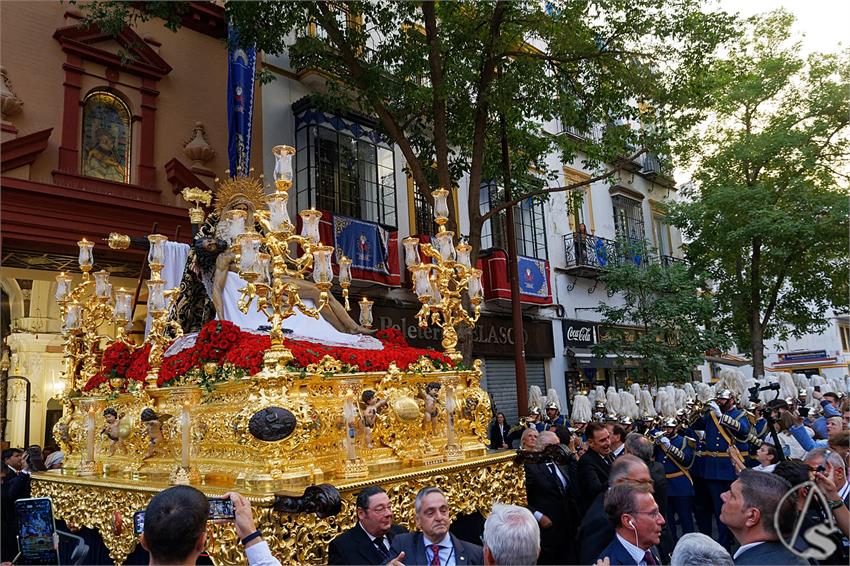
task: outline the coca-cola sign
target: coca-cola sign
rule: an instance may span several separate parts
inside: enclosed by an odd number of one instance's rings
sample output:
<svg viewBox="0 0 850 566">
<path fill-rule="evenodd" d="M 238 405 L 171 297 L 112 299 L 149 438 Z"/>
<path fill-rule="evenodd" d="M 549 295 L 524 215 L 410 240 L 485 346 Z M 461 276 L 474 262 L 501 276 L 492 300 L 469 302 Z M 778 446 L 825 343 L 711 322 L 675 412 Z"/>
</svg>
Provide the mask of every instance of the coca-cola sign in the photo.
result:
<svg viewBox="0 0 850 566">
<path fill-rule="evenodd" d="M 568 319 L 563 321 L 564 347 L 588 347 L 594 345 L 596 342 L 595 324 L 588 322 Z"/>
</svg>

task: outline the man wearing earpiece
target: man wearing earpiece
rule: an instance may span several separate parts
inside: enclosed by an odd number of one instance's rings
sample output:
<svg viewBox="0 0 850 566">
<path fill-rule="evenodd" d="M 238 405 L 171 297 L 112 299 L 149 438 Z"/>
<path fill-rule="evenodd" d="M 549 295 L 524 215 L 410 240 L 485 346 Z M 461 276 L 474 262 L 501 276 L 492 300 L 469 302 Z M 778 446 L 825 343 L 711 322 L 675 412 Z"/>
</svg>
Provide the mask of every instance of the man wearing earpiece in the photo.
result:
<svg viewBox="0 0 850 566">
<path fill-rule="evenodd" d="M 653 496 L 651 485 L 640 483 L 626 482 L 611 487 L 605 496 L 604 510 L 615 530 L 615 535 L 611 542 L 599 556 L 599 560 L 608 559 L 610 565 L 656 566 L 661 564 L 658 546 L 665 520 Z"/>
</svg>

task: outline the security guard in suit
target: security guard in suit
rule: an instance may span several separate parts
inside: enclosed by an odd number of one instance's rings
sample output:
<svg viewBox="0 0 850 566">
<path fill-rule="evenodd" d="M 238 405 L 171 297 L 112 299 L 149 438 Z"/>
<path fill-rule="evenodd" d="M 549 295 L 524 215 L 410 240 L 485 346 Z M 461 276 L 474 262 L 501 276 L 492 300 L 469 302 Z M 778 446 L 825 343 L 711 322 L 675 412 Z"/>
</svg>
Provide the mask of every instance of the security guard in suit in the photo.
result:
<svg viewBox="0 0 850 566">
<path fill-rule="evenodd" d="M 693 466 L 696 456 L 697 440 L 680 434 L 677 419 L 673 418 L 667 418 L 662 423 L 663 435 L 658 438 L 655 460 L 664 465 L 667 482 L 667 497 L 668 503 L 665 517 L 674 538 L 678 537 L 676 530 L 676 523 L 680 525 L 682 535 L 694 532 L 693 510 L 694 494 L 694 482 L 689 470 Z"/>
<path fill-rule="evenodd" d="M 750 424 L 743 411 L 737 408 L 734 392 L 723 388 L 714 401 L 708 402 L 707 411 L 691 425 L 694 430 L 704 430 L 703 448 L 697 455 L 702 461 L 704 480 L 712 500 L 713 509 L 718 531 L 718 542 L 728 550 L 731 542 L 731 533 L 719 518 L 722 505 L 721 494 L 729 490 L 737 476 L 728 451 L 730 444 L 735 444 L 741 453 L 747 453 L 748 449 L 746 439 L 750 432 Z M 711 536 L 710 532 L 704 534 Z"/>
</svg>

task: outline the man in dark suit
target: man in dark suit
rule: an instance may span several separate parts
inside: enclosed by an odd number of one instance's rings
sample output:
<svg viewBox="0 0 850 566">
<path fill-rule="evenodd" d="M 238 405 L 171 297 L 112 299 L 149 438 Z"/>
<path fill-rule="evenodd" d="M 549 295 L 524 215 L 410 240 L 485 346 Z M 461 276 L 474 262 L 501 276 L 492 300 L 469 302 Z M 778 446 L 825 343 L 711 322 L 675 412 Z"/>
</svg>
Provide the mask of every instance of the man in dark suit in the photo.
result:
<svg viewBox="0 0 850 566">
<path fill-rule="evenodd" d="M 578 532 L 578 564 L 592 564 L 614 537 L 614 529 L 604 511 L 604 503 L 605 493 L 601 493 L 597 497 L 581 521 Z M 640 483 L 651 486 L 653 482 L 646 464 L 635 455 L 625 454 L 619 458 L 612 465 L 609 481 L 611 487 L 628 482 Z"/>
<path fill-rule="evenodd" d="M 459 539 L 449 533 L 449 528 L 451 524 L 449 507 L 444 493 L 439 488 L 431 486 L 419 490 L 414 502 L 416 522 L 421 532 L 398 534 L 393 541 L 393 549 L 398 553 L 389 564 L 393 566 L 410 565 L 435 566 L 483 565 L 483 547 Z"/>
<path fill-rule="evenodd" d="M 588 449 L 578 462 L 577 469 L 577 477 L 579 489 L 581 496 L 580 504 L 583 512 L 587 510 L 598 494 L 604 492 L 607 488 L 611 464 L 610 453 L 610 434 L 604 424 L 594 422 L 587 425 L 586 430 Z"/>
<path fill-rule="evenodd" d="M 641 459 L 648 466 L 653 486 L 653 496 L 662 512 L 666 512 L 668 504 L 667 495 L 667 480 L 664 465 L 653 460 L 654 444 L 647 436 L 635 432 L 627 434 L 625 445 L 625 452 Z M 666 563 L 673 551 L 675 544 L 669 525 L 665 524 L 662 530 L 661 541 L 659 545 L 662 560 Z"/>
<path fill-rule="evenodd" d="M 380 565 L 397 555 L 392 546 L 392 540 L 395 535 L 408 531 L 404 527 L 392 525 L 393 513 L 391 503 L 384 489 L 377 486 L 370 486 L 360 492 L 356 500 L 357 524 L 331 541 L 329 545 L 328 563 L 332 565 Z"/>
<path fill-rule="evenodd" d="M 804 565 L 808 562 L 788 550 L 783 543 L 779 541 L 780 534 L 775 531 L 774 516 L 777 520 L 780 532 L 790 532 L 797 517 L 794 497 L 784 497 L 791 488 L 791 484 L 783 478 L 775 474 L 743 469 L 729 490 L 721 495 L 722 503 L 720 518 L 741 546 L 732 557 L 736 565 Z"/>
<path fill-rule="evenodd" d="M 656 546 L 660 540 L 661 530 L 665 521 L 652 495 L 652 488 L 649 484 L 623 483 L 609 489 L 605 497 L 604 510 L 615 529 L 615 535 L 608 546 L 603 550 L 598 559 L 608 558 L 610 565 L 656 566 L 662 563 Z"/>
<path fill-rule="evenodd" d="M 17 525 L 15 513 L 15 500 L 30 497 L 30 475 L 23 471 L 24 466 L 23 451 L 16 448 L 9 448 L 2 451 L 2 492 L 0 504 L 2 508 L 2 520 L 0 527 L 2 534 L 0 541 L 0 557 L 4 561 L 11 561 L 17 553 Z"/>
<path fill-rule="evenodd" d="M 576 463 L 574 456 L 570 455 L 568 462 L 562 465 L 551 462 L 542 462 L 525 465 L 527 499 L 528 505 L 539 525 L 541 537 L 541 550 L 537 564 L 562 564 L 575 562 L 575 536 L 579 520 L 577 513 L 575 497 L 576 483 L 575 475 Z M 560 444 L 556 433 L 545 431 L 538 436 L 536 450 L 541 453 L 547 446 Z"/>
</svg>

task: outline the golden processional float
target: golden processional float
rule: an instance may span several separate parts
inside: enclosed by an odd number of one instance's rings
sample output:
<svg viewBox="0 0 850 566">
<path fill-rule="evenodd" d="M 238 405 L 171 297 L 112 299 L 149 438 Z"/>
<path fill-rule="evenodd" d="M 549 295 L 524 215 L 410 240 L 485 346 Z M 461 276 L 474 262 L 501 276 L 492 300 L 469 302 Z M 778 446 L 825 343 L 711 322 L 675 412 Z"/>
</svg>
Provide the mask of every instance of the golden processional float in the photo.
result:
<svg viewBox="0 0 850 566">
<path fill-rule="evenodd" d="M 447 491 L 454 514 L 486 513 L 495 501 L 524 501 L 524 474 L 512 451 L 489 452 L 486 447 L 491 405 L 481 386 L 480 361 L 464 368 L 457 346 L 457 326 L 476 324 L 482 299 L 481 272 L 471 266 L 469 245 L 454 243 L 454 234 L 444 228 L 448 218 L 447 190 L 435 190 L 435 219 L 440 228 L 432 246 L 412 237 L 403 241 L 405 257 L 421 307 L 418 324 L 441 327 L 443 352 L 410 348 L 399 334 L 379 333 L 382 350 L 330 346 L 287 337 L 283 322 L 296 314 L 317 319 L 332 306 L 333 253 L 337 252 L 338 278 L 347 311 L 352 262 L 319 239 L 320 211 L 301 210 L 301 230 L 292 224 L 286 208 L 292 182 L 292 147 L 276 146 L 275 191 L 265 195 L 261 178 L 239 177 L 218 182 L 215 211 L 207 219 L 201 205 L 210 205 L 213 195 L 195 188 L 183 190 L 193 227 L 215 220 L 214 235 L 228 244 L 216 265 L 216 277 L 229 268 L 239 273 L 236 307 L 243 313 L 261 314 L 267 321 L 267 333 L 246 332 L 227 320 L 208 321 L 195 336 L 186 335 L 170 314 L 181 290 L 166 288 L 167 237 L 148 235 L 148 332 L 142 344 L 133 343 L 126 332 L 132 318 L 132 292 L 112 289 L 107 271 L 93 273 L 93 242 L 79 241 L 82 281 L 75 286 L 66 274 L 58 275 L 56 297 L 61 307 L 65 337 L 64 412 L 53 433 L 66 456 L 64 470 L 33 474 L 33 494 L 53 498 L 57 518 L 98 530 L 116 563 L 122 563 L 138 542 L 132 527 L 133 512 L 145 508 L 153 494 L 174 484 L 192 484 L 212 497 L 233 489 L 250 497 L 259 528 L 282 563 L 325 563 L 329 540 L 355 523 L 355 494 L 366 485 L 381 484 L 393 499 L 396 521 L 414 528 L 414 496 L 421 487 L 435 484 Z M 246 562 L 232 524 L 210 524 L 207 550 L 216 564 Z M 361 327 L 371 327 L 371 300 L 359 300 Z M 130 237 L 111 234 L 110 247 L 126 248 Z M 105 336 L 105 326 L 118 328 L 114 336 Z"/>
</svg>

